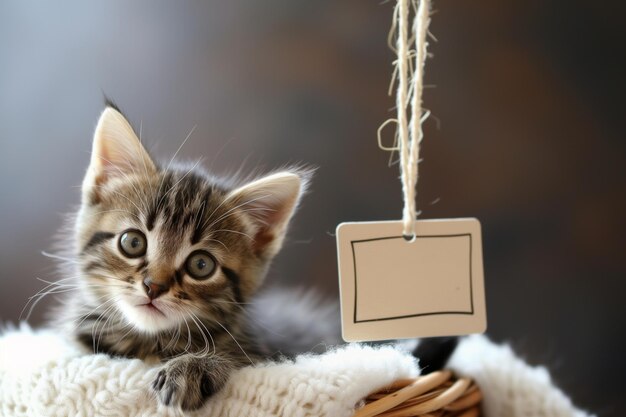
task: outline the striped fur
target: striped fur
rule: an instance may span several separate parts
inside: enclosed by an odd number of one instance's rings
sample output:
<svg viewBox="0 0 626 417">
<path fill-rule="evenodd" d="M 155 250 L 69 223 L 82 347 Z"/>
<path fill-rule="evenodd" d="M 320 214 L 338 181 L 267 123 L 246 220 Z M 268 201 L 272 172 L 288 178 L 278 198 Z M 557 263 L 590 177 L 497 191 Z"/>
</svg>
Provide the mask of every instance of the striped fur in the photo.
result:
<svg viewBox="0 0 626 417">
<path fill-rule="evenodd" d="M 86 348 L 93 351 L 163 363 L 163 369 L 152 386 L 162 403 L 189 409 L 197 408 L 226 382 L 231 371 L 268 355 L 251 335 L 247 321 L 246 307 L 262 282 L 270 262 L 280 248 L 288 224 L 306 184 L 308 171 L 300 169 L 287 170 L 243 184 L 215 178 L 194 166 L 158 165 L 152 161 L 125 119 L 118 110 L 108 107 L 100 118 L 94 139 L 94 148 L 90 165 L 83 184 L 83 199 L 74 227 L 74 252 L 71 264 L 79 293 L 67 297 L 56 322 Z M 189 253 L 200 249 L 209 252 L 217 262 L 216 272 L 206 280 L 195 280 L 184 267 Z M 126 257 L 120 248 L 120 238 L 129 228 L 143 233 L 148 241 L 145 256 Z M 150 300 L 145 283 L 148 279 L 166 289 L 162 295 Z"/>
</svg>

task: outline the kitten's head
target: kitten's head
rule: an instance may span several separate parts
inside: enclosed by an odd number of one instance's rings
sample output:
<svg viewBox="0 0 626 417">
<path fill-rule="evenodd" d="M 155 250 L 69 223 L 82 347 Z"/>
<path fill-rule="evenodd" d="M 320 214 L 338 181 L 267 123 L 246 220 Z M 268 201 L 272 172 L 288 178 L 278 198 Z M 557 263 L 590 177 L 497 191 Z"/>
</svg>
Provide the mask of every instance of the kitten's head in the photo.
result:
<svg viewBox="0 0 626 417">
<path fill-rule="evenodd" d="M 90 304 L 99 304 L 121 315 L 129 324 L 142 331 L 152 333 L 173 328 L 198 318 L 224 320 L 240 310 L 262 281 L 270 261 L 280 249 L 289 222 L 306 184 L 307 171 L 295 169 L 275 173 L 244 184 L 233 185 L 216 179 L 193 167 L 158 166 L 147 153 L 128 122 L 118 110 L 108 106 L 103 112 L 96 128 L 90 164 L 82 186 L 82 203 L 76 223 L 76 236 L 78 263 Z"/>
</svg>

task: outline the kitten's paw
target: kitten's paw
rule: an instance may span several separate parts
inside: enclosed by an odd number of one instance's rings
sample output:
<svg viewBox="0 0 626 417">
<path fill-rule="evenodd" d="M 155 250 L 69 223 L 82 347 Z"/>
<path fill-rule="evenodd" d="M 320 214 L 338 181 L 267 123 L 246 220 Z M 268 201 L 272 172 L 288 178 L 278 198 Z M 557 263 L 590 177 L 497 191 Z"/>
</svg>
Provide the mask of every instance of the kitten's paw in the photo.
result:
<svg viewBox="0 0 626 417">
<path fill-rule="evenodd" d="M 210 358 L 183 356 L 168 361 L 152 383 L 153 388 L 162 404 L 170 406 L 177 406 L 185 410 L 192 410 L 201 407 L 207 398 L 220 389 L 226 381 L 222 372 L 216 370 Z"/>
</svg>

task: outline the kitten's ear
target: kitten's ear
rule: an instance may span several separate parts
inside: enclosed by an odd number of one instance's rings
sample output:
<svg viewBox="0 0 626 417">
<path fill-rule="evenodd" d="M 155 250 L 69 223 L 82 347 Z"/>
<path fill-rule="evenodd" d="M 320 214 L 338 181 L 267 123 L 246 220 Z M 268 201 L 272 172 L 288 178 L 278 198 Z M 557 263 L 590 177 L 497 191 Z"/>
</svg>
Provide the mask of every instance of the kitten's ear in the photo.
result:
<svg viewBox="0 0 626 417">
<path fill-rule="evenodd" d="M 288 224 L 309 181 L 312 171 L 300 170 L 276 172 L 275 173 L 251 182 L 231 192 L 227 198 L 235 201 L 252 221 L 255 229 L 253 234 L 255 251 L 259 256 L 270 257 L 274 256 L 280 249 L 285 236 Z"/>
<path fill-rule="evenodd" d="M 99 187 L 116 178 L 123 178 L 132 174 L 147 175 L 153 175 L 156 171 L 155 165 L 137 137 L 130 124 L 119 111 L 111 107 L 107 107 L 100 116 L 94 135 L 91 159 L 89 167 L 83 183 L 83 195 L 91 198 L 97 194 Z"/>
</svg>

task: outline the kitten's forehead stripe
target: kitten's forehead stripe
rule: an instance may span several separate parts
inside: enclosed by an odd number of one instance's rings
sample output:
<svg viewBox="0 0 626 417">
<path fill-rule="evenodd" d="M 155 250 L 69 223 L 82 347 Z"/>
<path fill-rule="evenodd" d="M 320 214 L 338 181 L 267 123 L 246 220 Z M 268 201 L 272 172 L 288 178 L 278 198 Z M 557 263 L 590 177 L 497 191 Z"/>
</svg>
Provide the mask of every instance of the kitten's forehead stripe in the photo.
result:
<svg viewBox="0 0 626 417">
<path fill-rule="evenodd" d="M 172 179 L 172 172 L 165 172 L 160 182 L 156 193 L 152 197 L 151 205 L 146 218 L 146 225 L 149 231 L 153 229 L 157 218 L 164 205 L 164 201 L 173 184 Z"/>
<path fill-rule="evenodd" d="M 171 192 L 171 198 L 167 200 L 171 206 L 171 215 L 168 220 L 167 224 L 171 231 L 179 232 L 187 229 L 191 224 L 196 216 L 201 204 L 201 198 L 204 194 L 206 186 L 197 174 L 189 174 L 177 180 L 176 184 Z"/>
<path fill-rule="evenodd" d="M 149 231 L 152 231 L 159 220 L 162 226 L 169 235 L 179 235 L 191 228 L 192 243 L 197 243 L 201 238 L 204 209 L 213 191 L 210 184 L 201 176 L 195 173 L 185 172 L 169 172 L 163 174 L 161 185 L 156 194 L 152 199 L 152 203 L 146 215 L 146 225 Z"/>
<path fill-rule="evenodd" d="M 98 231 L 93 234 L 85 246 L 84 246 L 82 251 L 85 252 L 91 248 L 99 245 L 105 241 L 115 237 L 115 234 L 110 232 Z"/>
<path fill-rule="evenodd" d="M 153 231 L 157 213 L 156 207 L 155 209 L 154 205 L 149 211 L 146 218 L 146 226 L 148 231 Z"/>
<path fill-rule="evenodd" d="M 198 214 L 196 215 L 195 220 L 193 233 L 191 239 L 191 244 L 194 245 L 198 243 L 201 239 L 204 231 L 205 222 L 204 224 L 204 216 L 206 212 L 206 207 L 212 194 L 213 189 L 209 187 L 203 192 L 201 199 L 201 208 Z"/>
</svg>

